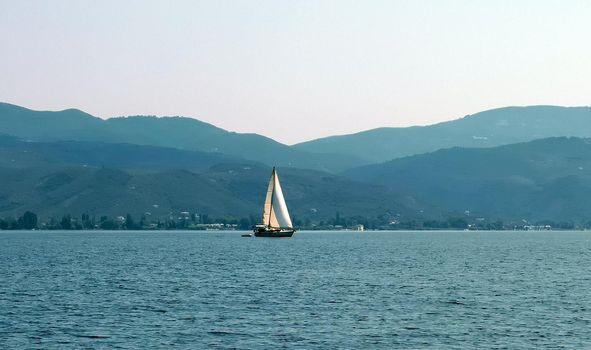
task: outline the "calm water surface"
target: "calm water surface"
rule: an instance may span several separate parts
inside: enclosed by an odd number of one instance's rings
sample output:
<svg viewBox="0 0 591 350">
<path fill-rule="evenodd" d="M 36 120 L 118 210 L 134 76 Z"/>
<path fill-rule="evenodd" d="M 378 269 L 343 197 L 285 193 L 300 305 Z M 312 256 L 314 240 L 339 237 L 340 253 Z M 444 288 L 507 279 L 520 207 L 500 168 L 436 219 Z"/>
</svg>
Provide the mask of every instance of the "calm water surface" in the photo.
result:
<svg viewBox="0 0 591 350">
<path fill-rule="evenodd" d="M 500 349 L 591 348 L 591 232 L 389 232 L 361 233 L 297 232 L 292 239 L 243 238 L 236 232 L 0 232 L 0 349 L 48 348 L 189 349 L 213 348 L 242 349 L 346 349 Z"/>
</svg>

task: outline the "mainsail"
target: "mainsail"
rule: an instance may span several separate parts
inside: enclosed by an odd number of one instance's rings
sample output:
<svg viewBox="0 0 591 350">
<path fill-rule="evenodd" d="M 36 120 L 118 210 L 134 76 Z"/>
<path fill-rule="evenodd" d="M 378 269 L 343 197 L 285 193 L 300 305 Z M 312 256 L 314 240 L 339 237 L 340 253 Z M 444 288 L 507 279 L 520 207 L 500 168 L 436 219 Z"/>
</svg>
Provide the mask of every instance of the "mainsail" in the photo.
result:
<svg viewBox="0 0 591 350">
<path fill-rule="evenodd" d="M 274 167 L 269 183 L 264 206 L 263 211 L 263 224 L 267 225 L 272 228 L 291 228 L 293 227 L 284 198 L 278 176 Z"/>
</svg>

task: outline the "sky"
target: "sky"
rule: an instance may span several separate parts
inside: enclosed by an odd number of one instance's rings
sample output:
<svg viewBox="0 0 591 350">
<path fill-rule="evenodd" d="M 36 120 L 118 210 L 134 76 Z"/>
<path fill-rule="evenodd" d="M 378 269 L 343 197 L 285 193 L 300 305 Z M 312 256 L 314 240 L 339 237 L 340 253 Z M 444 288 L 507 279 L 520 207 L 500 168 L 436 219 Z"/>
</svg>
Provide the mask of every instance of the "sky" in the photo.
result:
<svg viewBox="0 0 591 350">
<path fill-rule="evenodd" d="M 396 1 L 300 0 L 124 1 L 98 0 L 0 0 L 0 101 L 38 110 L 59 110 L 76 107 L 100 118 L 131 115 L 191 116 L 231 131 L 258 133 L 289 144 L 331 135 L 352 133 L 373 128 L 431 124 L 498 107 L 521 105 L 591 106 L 591 1 L 425 0 Z"/>
</svg>

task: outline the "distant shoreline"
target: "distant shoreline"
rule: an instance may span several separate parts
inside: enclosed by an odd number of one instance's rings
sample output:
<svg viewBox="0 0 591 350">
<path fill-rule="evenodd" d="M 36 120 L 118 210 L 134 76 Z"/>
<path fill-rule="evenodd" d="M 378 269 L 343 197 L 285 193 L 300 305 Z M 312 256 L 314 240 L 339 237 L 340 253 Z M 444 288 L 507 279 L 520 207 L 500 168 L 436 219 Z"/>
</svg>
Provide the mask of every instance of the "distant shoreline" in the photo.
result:
<svg viewBox="0 0 591 350">
<path fill-rule="evenodd" d="M 536 230 L 513 229 L 493 230 L 476 230 L 454 229 L 371 229 L 362 231 L 352 230 L 327 230 L 323 229 L 319 230 L 308 229 L 295 231 L 297 233 L 357 233 L 361 235 L 368 233 L 393 232 L 470 232 L 474 233 L 479 232 L 564 232 L 582 232 L 591 231 L 588 229 L 558 229 Z M 27 229 L 4 230 L 0 229 L 0 233 L 24 233 L 37 232 L 41 233 L 62 232 L 62 233 L 69 232 L 75 233 L 78 232 L 85 232 L 89 233 L 94 232 L 101 233 L 112 232 L 123 233 L 127 232 L 131 233 L 166 232 L 207 233 L 240 233 L 249 232 L 252 230 L 221 230 L 205 230 L 183 229 L 146 229 L 122 230 L 86 229 L 76 230 L 54 229 L 39 229 L 25 230 Z"/>
</svg>

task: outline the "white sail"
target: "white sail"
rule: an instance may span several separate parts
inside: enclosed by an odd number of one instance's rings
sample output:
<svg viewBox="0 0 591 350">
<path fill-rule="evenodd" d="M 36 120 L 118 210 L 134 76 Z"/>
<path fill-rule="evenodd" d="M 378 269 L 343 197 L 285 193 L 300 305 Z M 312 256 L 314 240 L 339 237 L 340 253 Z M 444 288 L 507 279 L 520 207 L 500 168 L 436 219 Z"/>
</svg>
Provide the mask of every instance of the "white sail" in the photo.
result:
<svg viewBox="0 0 591 350">
<path fill-rule="evenodd" d="M 293 227 L 282 191 L 277 172 L 273 169 L 267 192 L 263 213 L 263 223 L 274 228 L 291 228 Z"/>
<path fill-rule="evenodd" d="M 264 205 L 263 210 L 263 216 L 262 223 L 266 225 L 269 225 L 271 221 L 272 198 L 273 196 L 275 179 L 275 171 L 274 169 L 270 179 L 267 191 Z"/>
</svg>

